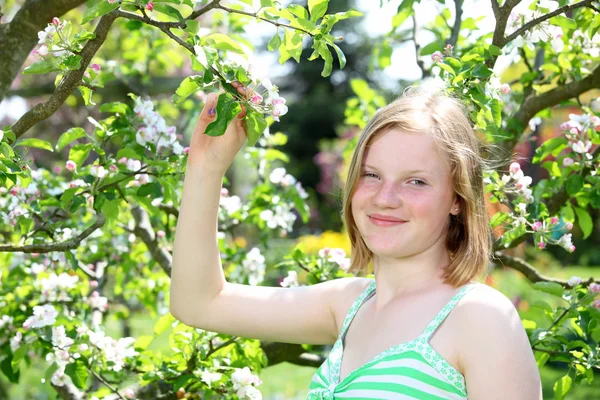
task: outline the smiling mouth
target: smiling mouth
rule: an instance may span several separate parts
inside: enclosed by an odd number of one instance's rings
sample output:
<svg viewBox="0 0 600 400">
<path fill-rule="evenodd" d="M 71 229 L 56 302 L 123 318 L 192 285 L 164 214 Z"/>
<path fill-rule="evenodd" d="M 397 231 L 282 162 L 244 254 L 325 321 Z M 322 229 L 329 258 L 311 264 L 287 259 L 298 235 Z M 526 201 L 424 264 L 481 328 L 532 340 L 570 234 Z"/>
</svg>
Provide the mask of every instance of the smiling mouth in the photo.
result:
<svg viewBox="0 0 600 400">
<path fill-rule="evenodd" d="M 378 226 L 394 226 L 403 224 L 408 221 L 389 221 L 385 220 L 377 219 L 373 217 L 369 216 L 370 221 L 374 224 Z"/>
</svg>

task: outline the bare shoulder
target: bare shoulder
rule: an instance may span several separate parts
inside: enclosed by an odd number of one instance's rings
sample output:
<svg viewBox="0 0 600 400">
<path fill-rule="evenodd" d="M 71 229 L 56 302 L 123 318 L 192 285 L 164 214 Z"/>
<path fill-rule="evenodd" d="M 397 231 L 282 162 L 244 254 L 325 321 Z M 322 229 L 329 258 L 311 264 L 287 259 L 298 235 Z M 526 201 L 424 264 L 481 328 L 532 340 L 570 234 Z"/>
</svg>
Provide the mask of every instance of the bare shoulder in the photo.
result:
<svg viewBox="0 0 600 400">
<path fill-rule="evenodd" d="M 334 316 L 338 334 L 350 308 L 354 302 L 360 295 L 373 281 L 374 279 L 358 277 L 348 277 L 334 280 L 329 282 L 335 282 L 332 286 L 333 295 L 331 303 L 332 312 Z"/>
<path fill-rule="evenodd" d="M 487 285 L 479 284 L 465 295 L 456 307 L 456 317 L 460 332 L 458 336 L 458 363 L 461 371 L 466 379 L 469 398 L 478 399 L 541 399 L 541 385 L 539 373 L 528 337 L 515 306 L 503 293 Z M 495 397 L 488 397 L 493 393 Z"/>
</svg>

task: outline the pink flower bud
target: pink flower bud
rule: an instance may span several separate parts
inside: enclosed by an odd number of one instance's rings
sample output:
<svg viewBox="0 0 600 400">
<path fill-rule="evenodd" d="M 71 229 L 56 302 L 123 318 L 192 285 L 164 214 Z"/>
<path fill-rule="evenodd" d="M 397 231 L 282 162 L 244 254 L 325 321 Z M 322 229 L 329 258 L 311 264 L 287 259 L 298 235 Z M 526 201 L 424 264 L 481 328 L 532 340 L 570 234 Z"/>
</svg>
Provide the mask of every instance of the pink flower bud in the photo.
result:
<svg viewBox="0 0 600 400">
<path fill-rule="evenodd" d="M 571 245 L 568 250 L 569 252 L 573 253 L 576 249 L 577 248 L 573 245 Z"/>
<path fill-rule="evenodd" d="M 510 86 L 507 84 L 502 84 L 500 87 L 500 91 L 504 94 L 510 94 L 511 90 Z"/>
<path fill-rule="evenodd" d="M 596 282 L 592 282 L 589 286 L 589 290 L 594 293 L 600 293 L 600 284 L 594 283 Z"/>
<path fill-rule="evenodd" d="M 183 152 L 187 155 L 188 154 L 190 149 L 189 147 L 185 147 Z"/>
<path fill-rule="evenodd" d="M 574 225 L 570 222 L 567 222 L 565 226 L 567 230 L 572 230 L 573 226 Z"/>
<path fill-rule="evenodd" d="M 554 225 L 558 223 L 559 222 L 559 218 L 556 216 L 555 216 L 551 218 L 551 224 Z"/>
<path fill-rule="evenodd" d="M 76 169 L 76 163 L 74 161 L 70 160 L 68 160 L 66 164 L 66 168 L 67 170 L 72 172 L 73 171 Z"/>
<path fill-rule="evenodd" d="M 158 232 L 157 230 L 157 237 L 160 238 L 164 238 L 166 234 L 163 230 L 159 230 Z"/>
<path fill-rule="evenodd" d="M 600 309 L 600 299 L 598 299 L 593 302 L 593 307 L 599 309 Z"/>
<path fill-rule="evenodd" d="M 123 157 L 117 161 L 119 162 L 117 163 L 122 164 L 126 164 L 127 162 L 127 158 L 125 157 Z"/>
<path fill-rule="evenodd" d="M 254 93 L 252 97 L 251 96 L 251 101 L 256 104 L 261 104 L 263 101 L 263 97 L 259 94 L 258 93 Z"/>
<path fill-rule="evenodd" d="M 47 56 L 49 52 L 47 45 L 44 44 L 43 43 L 37 51 L 40 56 Z"/>
<path fill-rule="evenodd" d="M 57 166 L 54 167 L 53 170 L 55 174 L 60 174 L 62 171 L 62 167 L 57 165 Z"/>
<path fill-rule="evenodd" d="M 52 19 L 52 23 L 56 26 L 60 25 L 60 21 L 59 18 L 55 17 Z"/>
<path fill-rule="evenodd" d="M 98 286 L 98 282 L 96 280 L 92 280 L 91 282 L 90 280 L 90 285 L 92 288 L 96 288 Z"/>
<path fill-rule="evenodd" d="M 126 398 L 131 399 L 135 398 L 135 393 L 132 388 L 127 388 L 123 390 L 123 393 Z"/>
<path fill-rule="evenodd" d="M 542 222 L 538 221 L 536 221 L 532 226 L 533 231 L 538 231 L 542 229 L 543 227 L 543 226 Z"/>
<path fill-rule="evenodd" d="M 150 11 L 152 11 L 154 7 L 154 3 L 151 1 L 147 3 L 145 8 Z"/>
<path fill-rule="evenodd" d="M 107 3 L 113 4 L 118 0 L 106 0 L 109 2 Z"/>
<path fill-rule="evenodd" d="M 520 164 L 516 162 L 512 162 L 509 168 L 509 170 L 511 174 L 515 174 L 519 172 L 521 168 L 520 169 Z"/>
<path fill-rule="evenodd" d="M 228 196 L 229 193 L 227 188 L 222 188 L 220 193 L 222 197 L 223 196 Z"/>
<path fill-rule="evenodd" d="M 88 269 L 93 270 L 91 271 L 95 270 L 95 265 L 91 263 L 89 264 L 88 265 Z"/>
<path fill-rule="evenodd" d="M 90 67 L 94 72 L 99 73 L 101 69 L 101 66 L 99 64 L 95 63 L 94 63 L 90 65 Z"/>
<path fill-rule="evenodd" d="M 574 161 L 572 158 L 568 157 L 567 156 L 564 160 L 563 158 L 563 163 L 562 163 L 564 167 L 571 167 L 569 166 L 573 165 Z"/>
<path fill-rule="evenodd" d="M 436 63 L 442 61 L 444 57 L 443 58 L 443 54 L 439 51 L 437 51 L 433 53 L 431 57 L 433 62 Z"/>
<path fill-rule="evenodd" d="M 19 187 L 14 187 L 12 188 L 11 188 L 10 192 L 13 196 L 17 196 L 19 192 Z"/>
<path fill-rule="evenodd" d="M 87 78 L 90 79 L 91 79 L 91 77 L 90 73 L 86 70 L 83 75 Z"/>
<path fill-rule="evenodd" d="M 176 135 L 177 139 L 181 140 L 183 137 L 183 135 L 182 134 L 178 134 Z"/>
<path fill-rule="evenodd" d="M 116 165 L 110 165 L 109 168 L 109 170 L 114 172 L 118 170 L 116 169 L 118 169 Z"/>
<path fill-rule="evenodd" d="M 545 249 L 546 247 L 546 243 L 544 242 L 538 242 L 537 245 L 538 248 L 541 249 Z"/>
</svg>

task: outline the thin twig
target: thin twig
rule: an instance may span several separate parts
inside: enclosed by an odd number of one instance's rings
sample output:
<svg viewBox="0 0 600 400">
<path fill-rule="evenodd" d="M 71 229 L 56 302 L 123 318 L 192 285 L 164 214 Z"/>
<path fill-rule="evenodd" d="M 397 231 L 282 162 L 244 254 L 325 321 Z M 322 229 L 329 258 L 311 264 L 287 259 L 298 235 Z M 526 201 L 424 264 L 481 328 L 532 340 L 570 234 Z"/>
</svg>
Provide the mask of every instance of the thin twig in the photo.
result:
<svg viewBox="0 0 600 400">
<path fill-rule="evenodd" d="M 260 16 L 258 14 L 239 10 L 232 9 L 218 4 L 216 8 L 232 13 L 240 14 L 252 17 L 272 24 L 278 27 L 285 27 L 297 30 L 306 33 L 312 37 L 316 36 L 314 34 L 301 28 L 296 27 L 286 24 L 284 24 L 274 21 L 268 19 Z"/>
<path fill-rule="evenodd" d="M 60 252 L 68 251 L 77 248 L 81 242 L 95 231 L 103 226 L 105 222 L 105 216 L 102 214 L 98 214 L 96 220 L 93 225 L 84 230 L 81 234 L 76 237 L 63 242 L 55 243 L 34 244 L 22 246 L 6 245 L 0 245 L 0 252 L 12 252 L 35 253 L 46 253 L 59 251 Z"/>
<path fill-rule="evenodd" d="M 501 47 L 505 45 L 524 33 L 533 27 L 555 16 L 565 13 L 569 11 L 577 8 L 589 6 L 593 0 L 585 0 L 574 4 L 568 4 L 555 10 L 555 11 L 549 13 L 530 21 L 514 32 L 504 39 Z"/>
</svg>

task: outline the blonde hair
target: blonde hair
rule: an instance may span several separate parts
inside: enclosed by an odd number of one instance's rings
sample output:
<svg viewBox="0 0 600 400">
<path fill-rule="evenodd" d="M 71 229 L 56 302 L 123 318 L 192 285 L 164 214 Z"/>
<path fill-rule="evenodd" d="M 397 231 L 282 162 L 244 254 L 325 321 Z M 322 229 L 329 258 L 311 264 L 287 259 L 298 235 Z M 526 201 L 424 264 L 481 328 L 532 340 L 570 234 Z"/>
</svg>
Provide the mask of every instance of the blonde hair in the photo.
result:
<svg viewBox="0 0 600 400">
<path fill-rule="evenodd" d="M 351 264 L 348 271 L 355 274 L 366 273 L 373 256 L 363 240 L 352 215 L 351 201 L 354 194 L 361 171 L 361 166 L 365 151 L 371 141 L 388 131 L 395 128 L 406 131 L 431 135 L 441 150 L 445 151 L 449 157 L 454 191 L 459 201 L 461 211 L 457 216 L 451 215 L 447 235 L 446 245 L 452 260 L 443 273 L 444 283 L 458 287 L 481 275 L 487 268 L 491 251 L 492 237 L 485 205 L 483 178 L 483 160 L 480 154 L 480 145 L 461 102 L 439 90 L 427 90 L 411 87 L 406 90 L 402 96 L 378 111 L 368 123 L 360 135 L 350 164 L 343 196 L 342 215 L 351 243 Z"/>
</svg>

